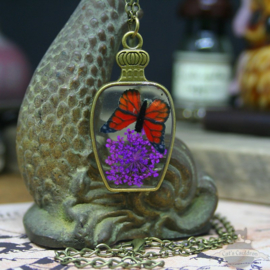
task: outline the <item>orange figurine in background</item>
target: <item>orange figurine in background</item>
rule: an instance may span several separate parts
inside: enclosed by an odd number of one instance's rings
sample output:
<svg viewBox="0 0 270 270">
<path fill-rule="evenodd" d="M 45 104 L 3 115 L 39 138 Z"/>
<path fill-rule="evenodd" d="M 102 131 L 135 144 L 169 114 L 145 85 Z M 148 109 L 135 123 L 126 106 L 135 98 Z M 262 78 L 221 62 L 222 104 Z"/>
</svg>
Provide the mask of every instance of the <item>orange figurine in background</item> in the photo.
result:
<svg viewBox="0 0 270 270">
<path fill-rule="evenodd" d="M 255 109 L 266 110 L 270 110 L 270 0 L 242 0 L 242 6 L 239 10 L 234 21 L 234 31 L 236 35 L 245 37 L 244 38 L 248 41 L 249 49 L 243 52 L 239 59 L 238 64 L 237 80 L 244 106 Z"/>
</svg>

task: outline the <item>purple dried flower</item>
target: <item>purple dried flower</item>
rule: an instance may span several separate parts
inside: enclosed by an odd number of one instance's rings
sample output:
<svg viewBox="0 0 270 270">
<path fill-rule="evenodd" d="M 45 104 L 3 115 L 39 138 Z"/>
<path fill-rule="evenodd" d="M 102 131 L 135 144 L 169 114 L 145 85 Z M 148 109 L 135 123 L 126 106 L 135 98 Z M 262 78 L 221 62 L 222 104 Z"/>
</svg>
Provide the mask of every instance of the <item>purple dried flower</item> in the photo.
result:
<svg viewBox="0 0 270 270">
<path fill-rule="evenodd" d="M 144 140 L 142 135 L 138 133 L 135 134 L 135 131 L 128 129 L 125 134 L 127 140 L 125 142 L 123 137 L 118 136 L 116 141 L 112 141 L 111 139 L 107 139 L 107 143 L 106 146 L 109 150 L 111 155 L 104 161 L 111 166 L 111 170 L 105 172 L 109 181 L 113 181 L 116 185 L 120 185 L 126 183 L 129 185 L 136 185 L 140 187 L 143 183 L 143 180 L 151 176 L 154 177 L 158 177 L 159 174 L 155 168 L 155 164 L 159 163 L 164 154 L 158 153 L 148 140 Z M 164 155 L 166 155 L 166 149 Z"/>
</svg>

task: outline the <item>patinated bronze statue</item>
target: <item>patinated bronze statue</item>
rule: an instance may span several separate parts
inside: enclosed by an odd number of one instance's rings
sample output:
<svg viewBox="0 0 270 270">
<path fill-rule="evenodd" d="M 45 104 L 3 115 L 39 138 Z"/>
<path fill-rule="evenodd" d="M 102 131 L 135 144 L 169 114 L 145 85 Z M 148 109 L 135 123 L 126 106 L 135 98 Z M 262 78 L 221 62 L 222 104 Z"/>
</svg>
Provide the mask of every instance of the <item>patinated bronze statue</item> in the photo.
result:
<svg viewBox="0 0 270 270">
<path fill-rule="evenodd" d="M 176 138 L 170 163 L 160 190 L 153 192 L 114 193 L 107 190 L 99 174 L 93 152 L 89 128 L 90 112 L 94 95 L 99 88 L 109 80 L 112 66 L 126 27 L 125 0 L 82 0 L 78 7 L 49 49 L 38 67 L 29 86 L 22 105 L 18 122 L 17 151 L 20 170 L 27 186 L 35 201 L 24 217 L 24 223 L 28 236 L 34 242 L 45 247 L 58 248 L 69 246 L 77 248 L 92 247 L 101 242 L 111 244 L 123 240 L 153 236 L 165 239 L 171 239 L 206 233 L 210 226 L 209 221 L 215 210 L 217 202 L 216 186 L 209 177 L 198 174 L 189 151 L 184 143 Z"/>
</svg>

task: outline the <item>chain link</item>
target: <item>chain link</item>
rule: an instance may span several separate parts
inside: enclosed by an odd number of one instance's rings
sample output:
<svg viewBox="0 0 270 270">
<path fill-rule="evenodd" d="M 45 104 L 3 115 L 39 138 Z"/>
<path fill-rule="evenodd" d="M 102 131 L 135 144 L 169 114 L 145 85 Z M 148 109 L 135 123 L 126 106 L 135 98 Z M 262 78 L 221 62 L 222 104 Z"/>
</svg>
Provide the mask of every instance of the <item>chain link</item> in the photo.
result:
<svg viewBox="0 0 270 270">
<path fill-rule="evenodd" d="M 111 247 L 104 243 L 97 245 L 95 249 L 85 248 L 79 251 L 73 248 L 67 248 L 63 251 L 56 251 L 55 256 L 55 260 L 59 261 L 62 265 L 66 265 L 72 263 L 78 268 L 82 268 L 90 266 L 96 269 L 106 267 L 112 269 L 118 268 L 118 267 L 130 269 L 131 268 L 141 268 L 152 269 L 156 267 L 163 267 L 166 263 L 163 261 L 154 261 L 157 259 L 162 259 L 174 256 L 187 256 L 197 254 L 207 250 L 211 250 L 220 248 L 224 245 L 234 243 L 237 239 L 237 235 L 233 227 L 225 218 L 215 214 L 211 221 L 211 225 L 217 234 L 217 237 L 211 237 L 208 239 L 201 237 L 190 237 L 189 239 L 179 242 L 167 240 L 163 240 L 153 237 L 149 237 L 142 239 L 135 239 L 129 242 L 124 242 Z M 146 248 L 152 250 L 147 252 Z M 109 258 L 107 260 L 102 258 Z"/>
<path fill-rule="evenodd" d="M 125 10 L 128 16 L 128 22 L 131 23 L 135 20 L 136 16 L 138 18 L 139 13 L 141 9 L 140 7 L 139 0 L 125 0 Z"/>
<path fill-rule="evenodd" d="M 129 31 L 133 31 L 132 39 L 131 43 L 131 47 L 135 47 L 135 39 L 133 39 L 137 36 L 139 29 L 140 24 L 139 21 L 139 13 L 141 10 L 139 2 L 139 0 L 125 0 L 125 10 L 127 14 L 128 18 L 127 22 Z"/>
</svg>

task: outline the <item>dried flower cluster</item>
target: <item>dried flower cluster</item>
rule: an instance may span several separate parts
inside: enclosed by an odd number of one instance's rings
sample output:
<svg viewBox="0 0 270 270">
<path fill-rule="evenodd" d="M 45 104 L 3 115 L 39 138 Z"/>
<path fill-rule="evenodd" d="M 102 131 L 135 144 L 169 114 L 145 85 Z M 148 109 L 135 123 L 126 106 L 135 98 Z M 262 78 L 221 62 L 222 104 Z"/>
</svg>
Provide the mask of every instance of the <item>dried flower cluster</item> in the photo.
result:
<svg viewBox="0 0 270 270">
<path fill-rule="evenodd" d="M 124 135 L 126 135 L 126 142 L 123 137 L 118 136 L 116 141 L 110 140 L 112 139 L 107 139 L 106 147 L 109 148 L 110 155 L 105 162 L 112 167 L 109 171 L 106 171 L 108 181 L 113 181 L 116 185 L 120 185 L 126 183 L 131 186 L 131 185 L 135 185 L 140 187 L 143 183 L 143 180 L 149 177 L 158 177 L 159 174 L 155 168 L 155 164 L 159 163 L 163 155 L 156 151 L 149 141 L 143 139 L 143 135 L 137 133 L 133 130 L 128 129 Z M 166 150 L 164 154 L 166 156 Z"/>
</svg>

